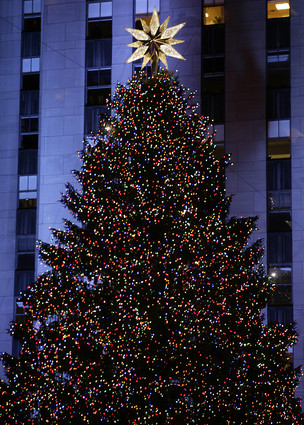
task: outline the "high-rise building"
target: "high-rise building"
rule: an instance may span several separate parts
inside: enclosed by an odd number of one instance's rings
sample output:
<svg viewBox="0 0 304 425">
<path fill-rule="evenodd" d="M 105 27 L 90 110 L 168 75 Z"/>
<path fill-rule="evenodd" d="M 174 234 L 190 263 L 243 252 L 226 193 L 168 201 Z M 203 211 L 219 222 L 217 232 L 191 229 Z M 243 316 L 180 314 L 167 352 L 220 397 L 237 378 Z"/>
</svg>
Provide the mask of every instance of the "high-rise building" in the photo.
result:
<svg viewBox="0 0 304 425">
<path fill-rule="evenodd" d="M 159 12 L 161 21 L 171 15 L 170 25 L 188 22 L 179 35 L 185 42 L 177 47 L 187 61 L 172 59 L 168 61 L 170 70 L 178 70 L 181 82 L 192 90 L 196 90 L 202 113 L 213 118 L 218 152 L 231 153 L 233 165 L 227 170 L 227 193 L 234 193 L 231 213 L 240 216 L 256 215 L 260 217 L 257 235 L 265 240 L 265 266 L 277 288 L 265 314 L 268 321 L 288 324 L 295 319 L 299 333 L 299 341 L 292 354 L 294 365 L 304 364 L 304 4 L 301 0 L 200 0 L 17 0 L 0 0 L 0 212 L 0 351 L 17 352 L 18 347 L 6 332 L 13 317 L 22 321 L 22 310 L 16 301 L 19 294 L 43 269 L 35 250 L 36 239 L 51 241 L 50 227 L 62 227 L 62 218 L 67 215 L 58 201 L 67 181 L 73 180 L 70 171 L 81 166 L 77 156 L 84 137 L 97 130 L 100 114 L 107 113 L 106 100 L 118 82 L 126 82 L 139 64 L 124 64 L 132 50 L 125 46 L 133 40 L 124 27 L 140 27 L 139 17 L 148 20 L 154 8 Z M 297 392 L 304 397 L 304 381 Z"/>
</svg>

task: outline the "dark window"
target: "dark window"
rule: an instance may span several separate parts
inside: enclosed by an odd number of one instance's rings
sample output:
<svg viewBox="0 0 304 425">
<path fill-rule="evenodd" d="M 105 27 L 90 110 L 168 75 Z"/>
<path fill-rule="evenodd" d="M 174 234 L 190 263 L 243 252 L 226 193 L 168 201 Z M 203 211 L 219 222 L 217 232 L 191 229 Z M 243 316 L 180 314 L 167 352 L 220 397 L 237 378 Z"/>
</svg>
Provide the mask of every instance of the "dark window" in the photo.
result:
<svg viewBox="0 0 304 425">
<path fill-rule="evenodd" d="M 30 33 L 22 33 L 22 48 L 21 53 L 22 57 L 35 57 L 40 56 L 40 32 L 34 32 Z"/>
<path fill-rule="evenodd" d="M 39 74 L 36 74 L 32 73 L 30 74 L 24 74 L 22 77 L 22 90 L 32 91 L 33 90 L 39 90 Z"/>
<path fill-rule="evenodd" d="M 268 306 L 267 310 L 268 320 L 269 323 L 276 323 L 280 324 L 287 325 L 293 322 L 293 310 L 292 306 Z"/>
<path fill-rule="evenodd" d="M 34 235 L 36 232 L 36 209 L 27 209 L 25 210 L 17 210 L 17 234 L 20 235 Z"/>
<path fill-rule="evenodd" d="M 28 175 L 37 174 L 38 153 L 38 149 L 22 149 L 24 150 L 19 150 L 18 171 L 18 172 L 21 176 L 23 174 Z"/>
<path fill-rule="evenodd" d="M 36 208 L 37 204 L 37 202 L 36 198 L 32 198 L 34 199 L 19 199 L 19 208 L 22 209 L 31 209 Z"/>
<path fill-rule="evenodd" d="M 289 48 L 290 46 L 290 20 L 285 18 L 279 19 L 272 19 L 267 21 L 267 49 L 269 50 Z"/>
<path fill-rule="evenodd" d="M 277 64 L 278 66 L 276 67 L 272 66 L 268 66 L 268 86 L 270 89 L 287 88 L 290 86 L 290 71 L 289 67 L 283 67 L 279 65 L 281 64 Z"/>
<path fill-rule="evenodd" d="M 203 60 L 203 74 L 207 74 L 224 73 L 224 65 L 225 67 L 224 61 L 224 57 L 222 56 L 213 56 L 211 57 L 204 57 Z"/>
<path fill-rule="evenodd" d="M 268 232 L 290 232 L 291 230 L 291 216 L 290 212 L 282 212 L 278 213 L 270 213 L 268 216 Z"/>
<path fill-rule="evenodd" d="M 110 98 L 110 89 L 108 88 L 102 88 L 98 89 L 92 89 L 88 90 L 87 95 L 87 106 L 91 106 L 104 105 L 106 104 L 106 100 Z"/>
<path fill-rule="evenodd" d="M 88 24 L 88 34 L 87 38 L 90 39 L 98 39 L 111 38 L 112 36 L 112 20 L 100 20 L 96 21 L 89 21 Z"/>
<path fill-rule="evenodd" d="M 290 89 L 285 89 L 267 90 L 267 118 L 270 120 L 277 120 L 290 118 Z"/>
<path fill-rule="evenodd" d="M 93 40 L 87 41 L 86 46 L 86 68 L 99 68 L 104 67 L 111 66 L 112 58 L 112 39 L 103 39 L 101 40 Z"/>
<path fill-rule="evenodd" d="M 38 130 L 38 118 L 22 118 L 21 121 L 21 131 L 22 133 L 26 133 L 37 132 Z"/>
<path fill-rule="evenodd" d="M 89 134 L 92 132 L 96 134 L 100 127 L 100 121 L 101 117 L 105 115 L 109 115 L 109 109 L 105 106 L 96 106 L 94 107 L 86 107 L 85 110 L 85 134 Z"/>
<path fill-rule="evenodd" d="M 283 233 L 268 233 L 268 264 L 273 265 L 290 264 L 292 260 L 291 249 L 292 251 L 292 241 L 291 232 L 287 232 Z"/>
<path fill-rule="evenodd" d="M 267 162 L 267 186 L 268 190 L 272 191 L 285 190 L 291 189 L 291 161 L 287 159 L 285 160 L 272 160 Z"/>
<path fill-rule="evenodd" d="M 19 270 L 15 272 L 15 286 L 14 288 L 15 296 L 19 296 L 21 291 L 25 290 L 30 284 L 34 282 L 35 277 L 34 270 Z"/>
<path fill-rule="evenodd" d="M 35 254 L 33 253 L 17 253 L 17 269 L 20 270 L 33 270 L 35 265 Z"/>
<path fill-rule="evenodd" d="M 204 26 L 202 34 L 202 51 L 203 55 L 224 54 L 225 50 L 225 25 L 211 25 L 209 26 Z"/>
<path fill-rule="evenodd" d="M 276 285 L 273 292 L 272 291 L 271 299 L 269 303 L 271 305 L 277 305 L 275 306 L 281 305 L 279 306 L 286 305 L 292 305 L 292 285 Z"/>
<path fill-rule="evenodd" d="M 41 18 L 39 17 L 34 17 L 30 18 L 25 18 L 23 24 L 23 32 L 36 32 L 41 30 Z"/>
<path fill-rule="evenodd" d="M 224 122 L 225 116 L 225 104 L 224 81 L 224 77 L 210 77 L 202 79 L 202 103 L 201 107 L 203 116 L 209 116 L 211 120 L 212 118 L 216 123 L 220 123 Z"/>
<path fill-rule="evenodd" d="M 30 115 L 38 115 L 39 111 L 39 91 L 21 91 L 20 94 L 20 114 L 29 116 Z"/>
<path fill-rule="evenodd" d="M 25 134 L 21 136 L 20 148 L 23 149 L 37 149 L 38 147 L 38 134 Z"/>
<path fill-rule="evenodd" d="M 23 236 L 19 236 L 21 235 L 17 236 L 17 251 L 20 252 L 29 252 L 33 253 L 35 251 L 36 243 L 36 239 L 35 235 L 31 235 L 30 237 L 29 235 Z"/>
<path fill-rule="evenodd" d="M 93 86 L 110 85 L 111 83 L 111 69 L 107 69 L 103 70 L 88 70 L 87 73 L 87 86 Z"/>
</svg>

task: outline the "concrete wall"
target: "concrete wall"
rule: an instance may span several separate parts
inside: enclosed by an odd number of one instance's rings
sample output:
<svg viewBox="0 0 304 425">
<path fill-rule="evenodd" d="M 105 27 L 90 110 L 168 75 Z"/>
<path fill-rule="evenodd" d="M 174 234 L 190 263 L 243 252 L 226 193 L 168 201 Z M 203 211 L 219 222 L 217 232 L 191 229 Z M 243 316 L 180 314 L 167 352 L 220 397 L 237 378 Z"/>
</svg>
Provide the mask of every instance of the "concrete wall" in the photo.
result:
<svg viewBox="0 0 304 425">
<path fill-rule="evenodd" d="M 226 103 L 225 112 L 226 116 L 225 127 L 225 147 L 226 153 L 230 153 L 233 165 L 227 168 L 227 194 L 234 194 L 231 210 L 232 215 L 241 216 L 256 215 L 260 217 L 258 224 L 259 232 L 254 235 L 265 238 L 266 226 L 266 114 L 265 106 L 266 68 L 265 44 L 266 40 L 265 28 L 266 24 L 266 8 L 264 0 L 230 0 L 226 14 L 225 93 Z"/>
<path fill-rule="evenodd" d="M 62 219 L 68 217 L 68 212 L 58 203 L 67 181 L 75 182 L 70 171 L 75 168 L 80 168 L 81 164 L 76 153 L 82 148 L 84 123 L 85 83 L 85 46 L 86 24 L 86 0 L 45 0 L 42 12 L 42 32 L 41 69 L 41 90 L 39 164 L 38 203 L 38 238 L 44 241 L 51 241 L 51 234 L 48 227 L 62 228 Z M 44 267 L 38 266 L 38 271 L 43 271 Z"/>
<path fill-rule="evenodd" d="M 304 4 L 302 0 L 293 0 L 291 3 L 291 96 L 291 150 L 292 172 L 292 226 L 293 248 L 293 294 L 294 316 L 300 336 L 299 341 L 294 350 L 294 358 L 295 366 L 304 365 L 304 256 L 304 116 L 304 8 Z M 302 378 L 298 391 L 298 395 L 304 399 L 304 379 Z"/>
<path fill-rule="evenodd" d="M 11 352 L 12 346 L 11 338 L 8 334 L 9 323 L 13 318 L 12 313 L 14 309 L 14 286 L 15 252 L 16 216 L 17 200 L 17 169 L 19 137 L 19 103 L 20 81 L 21 25 L 22 25 L 20 5 L 16 1 L 2 0 L 0 4 L 0 127 L 0 234 L 1 241 L 0 250 L 0 352 L 4 351 Z M 2 373 L 1 369 L 0 378 Z"/>
</svg>

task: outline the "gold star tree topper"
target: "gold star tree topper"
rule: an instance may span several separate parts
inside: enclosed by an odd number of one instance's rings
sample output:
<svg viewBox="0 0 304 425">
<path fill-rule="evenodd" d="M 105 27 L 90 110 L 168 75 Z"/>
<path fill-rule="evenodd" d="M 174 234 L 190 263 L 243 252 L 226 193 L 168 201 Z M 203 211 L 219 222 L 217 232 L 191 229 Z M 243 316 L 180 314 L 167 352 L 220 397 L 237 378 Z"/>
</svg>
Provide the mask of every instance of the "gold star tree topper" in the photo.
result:
<svg viewBox="0 0 304 425">
<path fill-rule="evenodd" d="M 170 17 L 169 17 L 160 25 L 158 14 L 155 7 L 149 24 L 149 26 L 144 19 L 140 19 L 143 30 L 139 30 L 130 28 L 125 28 L 137 41 L 127 45 L 127 46 L 136 48 L 135 52 L 130 56 L 126 63 L 129 63 L 138 59 L 143 58 L 141 70 L 150 60 L 151 64 L 152 73 L 156 75 L 159 59 L 167 67 L 166 55 L 180 59 L 185 60 L 185 59 L 172 45 L 178 44 L 184 42 L 184 40 L 178 40 L 173 38 L 176 33 L 186 24 L 184 23 L 168 28 L 167 28 Z"/>
</svg>

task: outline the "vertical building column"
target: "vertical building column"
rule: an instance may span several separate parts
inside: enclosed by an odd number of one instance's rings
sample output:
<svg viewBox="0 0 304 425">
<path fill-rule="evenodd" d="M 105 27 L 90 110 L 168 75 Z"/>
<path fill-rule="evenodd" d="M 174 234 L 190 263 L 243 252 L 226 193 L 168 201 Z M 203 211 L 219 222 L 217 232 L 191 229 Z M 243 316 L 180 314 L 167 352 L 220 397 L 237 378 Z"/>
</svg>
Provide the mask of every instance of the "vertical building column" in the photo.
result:
<svg viewBox="0 0 304 425">
<path fill-rule="evenodd" d="M 133 68 L 132 63 L 128 64 L 124 64 L 132 53 L 132 48 L 125 46 L 133 41 L 133 37 L 125 30 L 125 27 L 130 28 L 134 28 L 135 21 L 134 20 L 133 0 L 125 0 L 122 2 L 113 1 L 113 22 L 112 29 L 113 33 L 112 46 L 112 91 L 115 90 L 117 83 L 124 83 L 131 77 Z"/>
<path fill-rule="evenodd" d="M 296 327 L 300 335 L 298 343 L 294 349 L 294 366 L 303 365 L 304 361 L 304 254 L 303 256 L 304 248 L 304 119 L 303 115 L 304 107 L 304 3 L 300 0 L 293 0 L 291 3 L 290 34 L 291 38 L 291 134 L 292 205 L 293 272 L 293 293 L 294 319 L 296 323 Z M 302 377 L 297 395 L 304 397 L 304 381 Z"/>
<path fill-rule="evenodd" d="M 67 181 L 75 182 L 70 171 L 75 168 L 79 169 L 81 164 L 77 157 L 77 153 L 82 147 L 84 124 L 85 64 L 85 44 L 86 0 L 45 0 L 42 12 L 42 34 L 41 69 L 41 109 L 38 184 L 38 238 L 44 241 L 52 241 L 49 227 L 62 228 L 63 224 L 62 220 L 68 214 L 58 202 Z"/>
<path fill-rule="evenodd" d="M 175 46 L 178 51 L 187 60 L 183 60 L 167 57 L 168 65 L 169 70 L 178 71 L 179 79 L 184 87 L 197 92 L 196 101 L 200 103 L 201 89 L 201 21 L 202 6 L 201 2 L 186 2 L 183 0 L 172 0 L 160 2 L 160 14 L 161 24 L 170 15 L 169 27 L 185 22 L 186 24 L 175 37 L 178 39 L 184 40 L 184 42 Z"/>
<path fill-rule="evenodd" d="M 266 234 L 266 110 L 265 106 L 266 72 L 265 46 L 266 38 L 266 7 L 265 0 L 232 0 L 226 3 L 226 40 L 225 63 L 225 152 L 231 154 L 233 165 L 227 168 L 227 194 L 234 194 L 231 210 L 231 214 L 247 216 L 256 215 L 260 217 L 258 224 L 259 231 L 258 236 L 264 238 Z"/>
<path fill-rule="evenodd" d="M 1 207 L 0 214 L 0 236 L 1 240 L 0 251 L 0 352 L 5 351 L 11 353 L 12 347 L 12 340 L 7 331 L 10 322 L 13 318 L 14 310 L 14 281 L 15 259 L 16 214 L 17 202 L 17 170 L 19 139 L 19 108 L 20 86 L 20 75 L 21 65 L 20 61 L 21 43 L 22 9 L 19 2 L 3 1 L 0 8 L 1 19 L 0 32 L 1 45 L 0 66 L 0 107 L 1 113 L 0 136 L 0 203 Z M 3 377 L 1 365 L 0 378 Z"/>
</svg>

